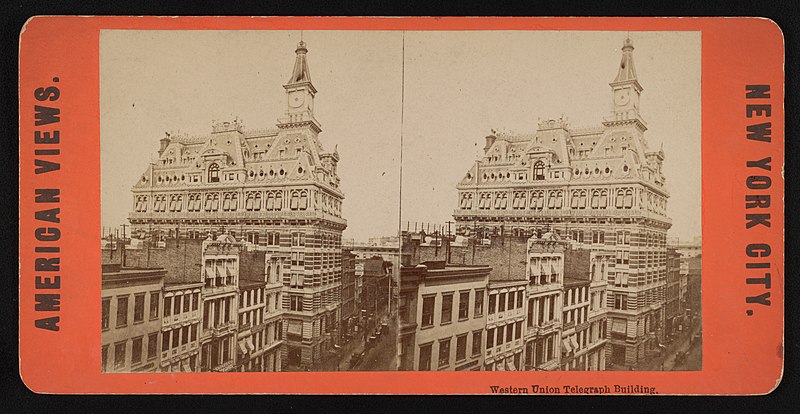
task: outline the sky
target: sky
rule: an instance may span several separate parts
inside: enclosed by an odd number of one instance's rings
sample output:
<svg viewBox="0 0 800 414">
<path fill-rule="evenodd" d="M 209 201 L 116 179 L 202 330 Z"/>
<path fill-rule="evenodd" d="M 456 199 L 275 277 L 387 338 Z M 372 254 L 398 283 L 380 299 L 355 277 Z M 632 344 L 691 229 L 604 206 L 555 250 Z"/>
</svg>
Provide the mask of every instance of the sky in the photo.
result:
<svg viewBox="0 0 800 414">
<path fill-rule="evenodd" d="M 476 160 L 482 156 L 485 138 L 492 130 L 522 133 L 535 133 L 538 119 L 568 118 L 573 127 L 597 127 L 611 112 L 611 90 L 608 84 L 616 76 L 626 32 L 524 31 L 475 31 L 471 32 L 405 32 L 405 80 L 402 197 L 402 227 L 408 222 L 443 223 L 451 219 L 458 202 L 456 186 Z M 701 133 L 700 32 L 629 32 L 635 49 L 633 53 L 638 79 L 644 89 L 640 101 L 641 115 L 649 127 L 644 136 L 650 150 L 657 150 L 663 143 L 665 154 L 663 169 L 669 193 L 668 212 L 674 222 L 668 236 L 689 239 L 700 235 L 701 213 L 701 178 L 700 151 Z"/>
<path fill-rule="evenodd" d="M 322 125 L 321 142 L 327 152 L 337 146 L 341 159 L 338 170 L 345 197 L 341 213 L 349 221 L 343 237 L 364 241 L 371 237 L 396 234 L 401 205 L 403 221 L 442 223 L 450 219 L 457 202 L 456 184 L 481 154 L 485 136 L 493 129 L 512 132 L 535 132 L 537 119 L 566 116 L 574 127 L 597 126 L 611 111 L 610 81 L 615 77 L 626 32 L 479 31 L 448 32 L 304 31 L 311 77 L 316 88 L 315 115 Z M 285 109 L 284 84 L 292 72 L 295 47 L 302 33 L 296 31 L 139 31 L 107 30 L 100 33 L 101 148 L 101 205 L 103 227 L 123 224 L 132 206 L 131 188 L 157 154 L 160 139 L 168 131 L 208 134 L 213 120 L 242 119 L 248 128 L 273 127 Z M 666 155 L 663 168 L 669 193 L 668 212 L 674 222 L 668 236 L 690 239 L 700 235 L 700 32 L 631 32 L 636 70 L 642 87 L 641 113 L 649 128 L 645 136 L 651 150 L 663 144 Z M 402 204 L 400 199 L 401 148 L 402 152 Z"/>
<path fill-rule="evenodd" d="M 199 134 L 210 134 L 212 120 L 231 120 L 237 116 L 250 128 L 273 128 L 284 112 L 286 99 L 282 85 L 289 80 L 295 59 L 295 49 L 301 35 L 300 31 L 132 31 L 110 30 L 101 32 L 100 42 L 101 122 L 101 194 L 102 226 L 123 224 L 132 206 L 131 188 L 157 154 L 160 140 L 168 130 Z M 402 82 L 402 36 L 401 32 L 305 31 L 303 37 L 309 51 L 307 56 L 312 81 L 318 92 L 315 99 L 315 116 L 322 126 L 320 141 L 327 152 L 337 147 L 340 157 L 338 171 L 345 196 L 341 213 L 349 221 L 343 237 L 366 241 L 370 237 L 397 234 L 399 210 L 400 115 Z"/>
</svg>

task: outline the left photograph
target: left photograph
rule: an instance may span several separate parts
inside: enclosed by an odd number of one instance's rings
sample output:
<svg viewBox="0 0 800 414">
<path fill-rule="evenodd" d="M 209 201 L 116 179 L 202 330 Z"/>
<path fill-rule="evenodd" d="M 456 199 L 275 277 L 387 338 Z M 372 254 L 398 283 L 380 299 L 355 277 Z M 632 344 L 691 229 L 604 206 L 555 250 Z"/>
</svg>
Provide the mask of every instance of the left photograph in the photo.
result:
<svg viewBox="0 0 800 414">
<path fill-rule="evenodd" d="M 399 206 L 403 41 L 401 32 L 319 31 L 163 31 L 103 30 L 100 35 L 100 92 L 102 259 L 101 371 L 106 373 L 133 372 L 393 371 L 398 369 L 396 320 L 399 265 Z"/>
</svg>

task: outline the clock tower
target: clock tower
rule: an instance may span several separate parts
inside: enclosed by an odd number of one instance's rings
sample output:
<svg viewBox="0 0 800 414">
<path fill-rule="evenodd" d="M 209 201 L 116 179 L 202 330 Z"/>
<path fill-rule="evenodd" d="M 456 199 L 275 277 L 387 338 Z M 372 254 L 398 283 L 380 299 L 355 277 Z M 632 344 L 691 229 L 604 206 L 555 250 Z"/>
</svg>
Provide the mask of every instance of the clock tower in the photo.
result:
<svg viewBox="0 0 800 414">
<path fill-rule="evenodd" d="M 286 117 L 279 119 L 279 126 L 298 126 L 309 124 L 318 132 L 321 128 L 318 122 L 314 117 L 314 97 L 317 92 L 316 88 L 312 84 L 306 55 L 308 51 L 305 42 L 301 40 L 298 44 L 295 51 L 296 58 L 291 77 L 284 86 L 287 98 Z"/>
<path fill-rule="evenodd" d="M 612 111 L 614 120 L 626 120 L 639 118 L 639 100 L 642 88 L 637 79 L 632 53 L 634 49 L 630 38 L 626 38 L 622 48 L 623 53 L 622 57 L 616 78 L 610 84 L 612 91 Z"/>
</svg>

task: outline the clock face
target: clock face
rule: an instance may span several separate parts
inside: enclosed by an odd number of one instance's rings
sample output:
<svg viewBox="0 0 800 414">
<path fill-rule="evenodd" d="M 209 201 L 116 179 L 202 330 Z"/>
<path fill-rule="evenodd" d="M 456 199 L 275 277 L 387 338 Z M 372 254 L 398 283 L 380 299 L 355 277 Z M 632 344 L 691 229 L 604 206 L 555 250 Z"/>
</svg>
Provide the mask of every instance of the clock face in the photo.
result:
<svg viewBox="0 0 800 414">
<path fill-rule="evenodd" d="M 289 94 L 289 105 L 294 108 L 296 108 L 302 105 L 304 101 L 304 95 L 302 91 L 296 91 Z"/>
<path fill-rule="evenodd" d="M 630 91 L 627 89 L 621 89 L 623 90 L 618 90 L 616 94 L 615 95 L 615 103 L 618 105 L 623 105 L 627 104 L 630 99 Z"/>
</svg>

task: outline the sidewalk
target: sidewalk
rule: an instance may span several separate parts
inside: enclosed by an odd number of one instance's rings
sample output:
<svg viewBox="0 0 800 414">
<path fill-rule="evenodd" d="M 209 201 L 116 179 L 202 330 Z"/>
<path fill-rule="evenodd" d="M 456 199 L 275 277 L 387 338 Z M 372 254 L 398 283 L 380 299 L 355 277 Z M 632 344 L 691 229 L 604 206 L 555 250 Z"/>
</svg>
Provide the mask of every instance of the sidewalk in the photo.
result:
<svg viewBox="0 0 800 414">
<path fill-rule="evenodd" d="M 690 349 L 689 341 L 692 336 L 699 331 L 699 326 L 696 326 L 692 332 L 680 336 L 666 347 L 660 356 L 655 357 L 640 365 L 637 370 L 642 371 L 661 371 L 663 363 L 663 370 L 668 371 L 673 370 L 675 366 L 675 357 L 677 352 L 684 352 Z M 699 346 L 700 342 L 697 343 L 691 346 L 692 349 Z M 684 364 L 684 370 L 686 364 Z"/>
<path fill-rule="evenodd" d="M 363 352 L 364 346 L 363 332 L 359 332 L 338 350 L 316 368 L 315 371 L 347 371 L 349 368 L 349 362 L 351 354 Z"/>
</svg>

